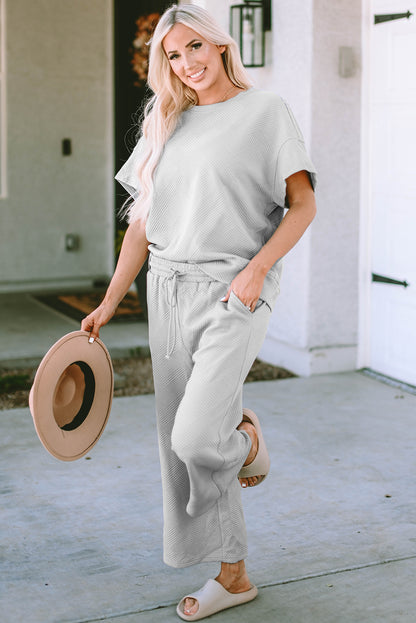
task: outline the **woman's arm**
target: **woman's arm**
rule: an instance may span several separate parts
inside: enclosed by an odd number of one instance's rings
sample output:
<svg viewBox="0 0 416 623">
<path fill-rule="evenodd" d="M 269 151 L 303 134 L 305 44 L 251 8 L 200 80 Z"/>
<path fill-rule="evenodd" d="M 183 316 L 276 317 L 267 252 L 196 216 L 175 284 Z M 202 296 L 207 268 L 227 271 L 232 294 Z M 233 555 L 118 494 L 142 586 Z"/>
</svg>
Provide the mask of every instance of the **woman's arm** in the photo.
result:
<svg viewBox="0 0 416 623">
<path fill-rule="evenodd" d="M 98 337 L 100 328 L 108 322 L 114 314 L 119 304 L 129 289 L 133 281 L 145 262 L 148 252 L 148 243 L 145 232 L 145 223 L 141 220 L 130 224 L 126 231 L 116 269 L 103 300 L 99 306 L 82 321 L 81 325 L 81 329 L 90 332 L 90 339 Z"/>
<path fill-rule="evenodd" d="M 290 207 L 279 226 L 268 241 L 252 259 L 244 269 L 236 276 L 223 300 L 227 301 L 232 290 L 244 304 L 254 310 L 261 293 L 266 274 L 276 261 L 288 253 L 296 244 L 312 221 L 316 213 L 315 197 L 307 171 L 299 171 L 286 179 L 286 196 Z"/>
</svg>

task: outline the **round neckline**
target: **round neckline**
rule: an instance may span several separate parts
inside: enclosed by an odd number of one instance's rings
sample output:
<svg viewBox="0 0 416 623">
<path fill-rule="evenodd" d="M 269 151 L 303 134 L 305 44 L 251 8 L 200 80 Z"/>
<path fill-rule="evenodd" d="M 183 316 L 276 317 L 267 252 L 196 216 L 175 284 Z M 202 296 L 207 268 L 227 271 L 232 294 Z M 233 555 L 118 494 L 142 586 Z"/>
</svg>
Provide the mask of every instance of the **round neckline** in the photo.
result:
<svg viewBox="0 0 416 623">
<path fill-rule="evenodd" d="M 240 92 L 234 96 L 222 102 L 218 102 L 210 104 L 200 105 L 195 105 L 185 111 L 185 112 L 198 111 L 198 114 L 205 112 L 210 112 L 217 109 L 221 107 L 221 108 L 232 102 L 241 98 L 246 95 L 254 89 L 254 86 L 244 90 Z"/>
</svg>

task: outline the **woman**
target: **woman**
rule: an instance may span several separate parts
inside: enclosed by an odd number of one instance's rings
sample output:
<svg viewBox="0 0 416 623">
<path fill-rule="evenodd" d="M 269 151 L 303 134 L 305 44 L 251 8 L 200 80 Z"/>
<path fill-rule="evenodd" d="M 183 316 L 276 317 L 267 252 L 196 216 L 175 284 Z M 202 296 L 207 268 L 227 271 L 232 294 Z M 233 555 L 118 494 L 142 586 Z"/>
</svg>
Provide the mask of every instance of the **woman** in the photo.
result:
<svg viewBox="0 0 416 623">
<path fill-rule="evenodd" d="M 154 94 L 146 108 L 141 137 L 132 154 L 116 177 L 134 198 L 128 209 L 129 223 L 117 267 L 102 304 L 82 321 L 82 329 L 90 331 L 92 341 L 99 334 L 99 328 L 109 321 L 150 251 L 148 279 L 149 338 L 153 364 L 164 506 L 164 562 L 176 568 L 207 561 L 221 561 L 220 574 L 199 591 L 182 599 L 177 608 L 180 618 L 191 621 L 254 598 L 258 591 L 250 582 L 243 562 L 247 555 L 246 534 L 241 504 L 241 488 L 258 485 L 268 473 L 268 456 L 256 414 L 242 407 L 242 384 L 262 344 L 279 287 L 281 258 L 295 245 L 315 216 L 314 186 L 315 170 L 306 153 L 302 135 L 288 107 L 278 96 L 252 88 L 235 43 L 202 8 L 192 5 L 173 6 L 164 13 L 152 38 L 149 67 L 149 84 Z M 285 202 L 289 209 L 283 218 Z"/>
</svg>

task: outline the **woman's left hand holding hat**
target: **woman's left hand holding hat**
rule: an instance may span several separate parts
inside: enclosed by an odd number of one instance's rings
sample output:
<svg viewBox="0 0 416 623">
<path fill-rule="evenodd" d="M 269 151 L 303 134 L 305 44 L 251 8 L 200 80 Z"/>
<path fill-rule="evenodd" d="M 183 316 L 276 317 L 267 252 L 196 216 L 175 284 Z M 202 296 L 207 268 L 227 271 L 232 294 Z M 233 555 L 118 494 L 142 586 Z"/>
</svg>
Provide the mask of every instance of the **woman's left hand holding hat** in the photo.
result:
<svg viewBox="0 0 416 623">
<path fill-rule="evenodd" d="M 99 332 L 101 327 L 108 323 L 116 311 L 117 305 L 109 303 L 104 299 L 102 303 L 92 312 L 81 321 L 81 330 L 89 332 L 90 334 L 89 342 L 92 343 L 95 339 L 99 337 Z"/>
</svg>

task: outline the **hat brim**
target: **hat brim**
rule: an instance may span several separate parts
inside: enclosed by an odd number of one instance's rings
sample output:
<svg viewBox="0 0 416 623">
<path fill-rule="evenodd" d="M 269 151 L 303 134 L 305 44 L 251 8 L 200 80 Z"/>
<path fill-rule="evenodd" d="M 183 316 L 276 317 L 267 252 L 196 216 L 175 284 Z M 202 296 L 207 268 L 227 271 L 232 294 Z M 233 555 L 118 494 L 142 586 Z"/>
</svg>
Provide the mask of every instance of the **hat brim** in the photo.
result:
<svg viewBox="0 0 416 623">
<path fill-rule="evenodd" d="M 111 358 L 103 342 L 97 338 L 89 344 L 89 333 L 84 331 L 75 331 L 66 335 L 53 345 L 43 358 L 38 368 L 29 397 L 29 405 L 36 431 L 41 442 L 51 455 L 63 461 L 71 461 L 81 458 L 97 443 L 106 425 L 111 409 L 114 380 Z M 55 389 L 62 375 L 67 368 L 75 363 L 92 372 L 93 395 L 90 395 L 86 413 L 84 413 L 79 424 L 74 419 L 74 426 L 59 427 L 54 410 Z"/>
</svg>

